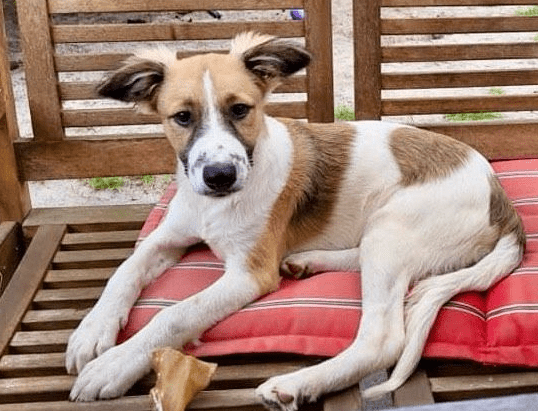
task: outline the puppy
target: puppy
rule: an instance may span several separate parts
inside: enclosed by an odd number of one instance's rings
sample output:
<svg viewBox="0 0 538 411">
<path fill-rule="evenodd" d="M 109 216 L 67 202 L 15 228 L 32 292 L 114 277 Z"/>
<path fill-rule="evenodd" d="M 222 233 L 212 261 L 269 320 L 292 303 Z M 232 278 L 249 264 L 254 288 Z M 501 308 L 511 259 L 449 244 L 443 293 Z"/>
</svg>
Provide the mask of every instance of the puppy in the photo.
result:
<svg viewBox="0 0 538 411">
<path fill-rule="evenodd" d="M 162 224 L 125 261 L 109 281 L 99 301 L 70 338 L 66 358 L 67 370 L 78 376 L 69 398 L 84 401 L 122 396 L 137 380 L 149 371 L 152 350 L 166 345 L 180 348 L 219 321 L 259 297 L 278 288 L 280 270 L 298 277 L 326 270 L 360 270 L 362 274 L 363 306 L 362 322 L 355 341 L 341 354 L 320 364 L 268 380 L 255 391 L 266 407 L 287 411 L 296 410 L 301 402 L 316 400 L 321 394 L 346 388 L 374 370 L 396 365 L 388 381 L 363 393 L 371 398 L 398 388 L 415 369 L 438 309 L 455 294 L 469 290 L 484 290 L 513 270 L 521 261 L 525 240 L 521 222 L 484 158 L 473 149 L 451 138 L 402 125 L 373 121 L 313 125 L 301 121 L 271 118 L 264 113 L 266 98 L 280 80 L 306 67 L 310 60 L 309 53 L 297 45 L 271 37 L 248 33 L 234 38 L 229 54 L 206 54 L 178 60 L 173 52 L 155 51 L 133 57 L 103 82 L 99 90 L 101 95 L 137 104 L 147 111 L 158 114 L 178 158 L 177 193 Z M 142 288 L 179 260 L 188 247 L 203 240 L 226 262 L 225 274 L 207 289 L 158 313 L 143 330 L 115 348 L 115 340 Z"/>
</svg>

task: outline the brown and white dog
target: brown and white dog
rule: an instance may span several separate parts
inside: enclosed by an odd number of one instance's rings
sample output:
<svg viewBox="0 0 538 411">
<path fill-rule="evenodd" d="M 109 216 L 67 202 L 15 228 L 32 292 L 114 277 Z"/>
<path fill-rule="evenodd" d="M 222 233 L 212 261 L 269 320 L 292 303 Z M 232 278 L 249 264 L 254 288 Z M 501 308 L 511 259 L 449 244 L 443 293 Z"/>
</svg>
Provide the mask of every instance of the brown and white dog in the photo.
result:
<svg viewBox="0 0 538 411">
<path fill-rule="evenodd" d="M 263 112 L 267 96 L 281 80 L 308 65 L 311 56 L 302 48 L 285 41 L 257 34 L 244 34 L 234 38 L 230 54 L 206 54 L 178 60 L 174 52 L 154 51 L 130 59 L 100 86 L 101 95 L 138 104 L 159 115 L 180 163 L 177 172 L 178 191 L 162 224 L 140 245 L 111 278 L 98 302 L 69 339 L 66 362 L 69 373 L 79 374 L 71 393 L 71 400 L 85 401 L 121 396 L 149 370 L 152 350 L 165 346 L 181 347 L 214 324 L 279 285 L 279 269 L 296 276 L 328 270 L 362 270 L 363 318 L 356 340 L 341 354 L 320 364 L 268 380 L 255 391 L 265 406 L 282 410 L 296 410 L 302 401 L 313 401 L 324 393 L 349 387 L 371 371 L 396 364 L 390 380 L 365 392 L 369 398 L 394 390 L 406 380 L 418 362 L 429 331 L 440 307 L 455 294 L 467 290 L 484 290 L 514 269 L 521 261 L 525 240 L 520 220 L 484 158 L 472 148 L 450 138 L 407 126 L 375 121 L 328 124 L 315 124 L 269 117 Z M 209 288 L 157 314 L 152 321 L 131 339 L 114 348 L 116 336 L 142 288 L 182 257 L 186 248 L 203 240 L 226 262 L 225 274 Z"/>
</svg>

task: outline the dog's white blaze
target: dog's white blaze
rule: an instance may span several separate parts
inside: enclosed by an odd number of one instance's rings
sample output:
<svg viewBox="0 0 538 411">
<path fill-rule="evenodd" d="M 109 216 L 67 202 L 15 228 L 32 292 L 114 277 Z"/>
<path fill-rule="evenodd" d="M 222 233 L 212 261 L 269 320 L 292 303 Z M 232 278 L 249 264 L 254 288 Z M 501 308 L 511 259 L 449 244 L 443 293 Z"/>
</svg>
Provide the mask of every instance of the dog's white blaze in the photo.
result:
<svg viewBox="0 0 538 411">
<path fill-rule="evenodd" d="M 212 79 L 209 71 L 205 71 L 203 78 L 204 108 L 203 123 L 201 127 L 203 130 L 203 136 L 197 139 L 189 153 L 188 159 L 189 177 L 194 191 L 200 194 L 206 194 L 209 190 L 204 181 L 203 174 L 203 170 L 204 166 L 217 163 L 230 163 L 235 165 L 237 174 L 237 180 L 232 188 L 239 191 L 244 185 L 250 168 L 248 157 L 245 149 L 238 139 L 225 128 L 221 113 L 220 113 Z"/>
<path fill-rule="evenodd" d="M 207 121 L 206 124 L 210 131 L 215 130 L 222 131 L 221 122 L 219 121 L 219 117 L 217 104 L 217 100 L 215 96 L 213 83 L 211 77 L 209 70 L 205 70 L 203 77 L 203 85 L 205 105 L 204 109 Z"/>
</svg>

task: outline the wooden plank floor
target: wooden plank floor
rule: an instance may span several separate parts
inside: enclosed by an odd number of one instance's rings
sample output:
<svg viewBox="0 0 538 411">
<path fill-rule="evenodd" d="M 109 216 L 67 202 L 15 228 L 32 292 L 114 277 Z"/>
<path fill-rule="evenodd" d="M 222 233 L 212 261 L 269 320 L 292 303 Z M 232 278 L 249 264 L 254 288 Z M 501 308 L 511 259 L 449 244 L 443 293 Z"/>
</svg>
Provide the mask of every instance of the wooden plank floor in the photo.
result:
<svg viewBox="0 0 538 411">
<path fill-rule="evenodd" d="M 149 210 L 146 206 L 128 206 L 123 210 L 117 207 L 52 210 L 35 210 L 23 225 L 24 232 L 33 238 L 0 302 L 0 411 L 31 410 L 112 410 L 139 411 L 152 409 L 147 394 L 154 381 L 152 376 L 144 378 L 122 399 L 92 403 L 72 403 L 67 400 L 74 377 L 67 375 L 64 365 L 64 353 L 69 335 L 97 300 L 106 282 L 123 259 L 132 253 L 138 233 Z M 394 394 L 394 405 L 404 406 L 534 391 L 538 390 L 538 373 L 529 370 L 487 369 L 465 364 L 439 365 L 430 361 Z M 219 368 L 208 389 L 199 394 L 188 408 L 193 410 L 263 410 L 254 395 L 255 387 L 270 376 L 294 370 L 312 363 L 315 359 L 291 357 L 263 357 L 218 359 Z M 305 406 L 301 410 L 347 411 L 357 410 L 364 406 L 357 386 L 343 392 L 328 396 L 315 404 Z"/>
</svg>

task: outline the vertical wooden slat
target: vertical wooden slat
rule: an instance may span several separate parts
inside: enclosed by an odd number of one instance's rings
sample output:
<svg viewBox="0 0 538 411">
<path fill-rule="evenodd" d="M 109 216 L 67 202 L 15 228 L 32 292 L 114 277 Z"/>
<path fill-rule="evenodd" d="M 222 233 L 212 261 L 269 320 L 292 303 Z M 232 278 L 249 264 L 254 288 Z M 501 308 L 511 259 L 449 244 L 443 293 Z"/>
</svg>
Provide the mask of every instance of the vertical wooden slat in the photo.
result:
<svg viewBox="0 0 538 411">
<path fill-rule="evenodd" d="M 3 9 L 0 6 L 0 222 L 9 220 L 21 222 L 30 209 L 30 197 L 27 184 L 21 181 L 13 145 L 13 141 L 18 137 L 18 132 L 13 92 L 10 75 L 7 40 L 4 24 Z"/>
<path fill-rule="evenodd" d="M 0 34 L 0 86 L 4 101 L 7 124 L 9 136 L 12 141 L 16 139 L 19 135 L 15 107 L 15 102 L 11 80 L 10 72 L 8 40 L 5 27 L 3 10 L 0 7 L 0 23 L 1 27 Z"/>
<path fill-rule="evenodd" d="M 370 0 L 366 1 L 353 1 L 354 41 L 355 98 L 355 117 L 359 120 L 364 120 L 379 119 L 381 116 L 381 64 L 380 23 L 380 0 Z"/>
<path fill-rule="evenodd" d="M 434 404 L 434 400 L 428 376 L 424 370 L 418 369 L 406 382 L 406 383 L 394 392 L 394 405 L 398 407 L 402 407 L 414 405 Z"/>
<path fill-rule="evenodd" d="M 38 141 L 55 141 L 63 139 L 64 133 L 62 128 L 60 103 L 53 58 L 53 51 L 46 0 L 17 0 L 17 5 L 24 58 L 29 102 L 32 119 L 34 138 Z"/>
<path fill-rule="evenodd" d="M 323 411 L 354 411 L 362 409 L 362 403 L 359 386 L 353 386 L 341 392 L 327 396 L 323 403 Z"/>
<path fill-rule="evenodd" d="M 7 115 L 0 113 L 0 221 L 16 221 L 21 222 L 30 209 L 30 198 L 27 184 L 19 180 L 19 174 L 13 145 L 9 133 L 7 125 Z"/>
<path fill-rule="evenodd" d="M 1 296 L 18 264 L 23 255 L 24 249 L 22 241 L 22 232 L 20 224 L 12 221 L 8 222 L 1 222 L 0 225 L 0 296 Z"/>
<path fill-rule="evenodd" d="M 309 122 L 330 122 L 334 121 L 334 97 L 333 82 L 332 59 L 332 36 L 331 13 L 331 0 L 305 0 L 304 8 L 305 12 L 306 33 L 305 35 L 306 47 L 313 52 L 314 58 L 307 70 L 308 86 L 308 104 L 307 114 Z"/>
<path fill-rule="evenodd" d="M 50 225 L 39 227 L 25 254 L 0 300 L 0 356 L 4 353 L 13 335 L 30 304 L 42 281 L 66 230 L 66 225 Z"/>
</svg>

